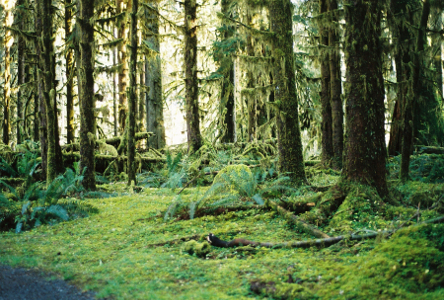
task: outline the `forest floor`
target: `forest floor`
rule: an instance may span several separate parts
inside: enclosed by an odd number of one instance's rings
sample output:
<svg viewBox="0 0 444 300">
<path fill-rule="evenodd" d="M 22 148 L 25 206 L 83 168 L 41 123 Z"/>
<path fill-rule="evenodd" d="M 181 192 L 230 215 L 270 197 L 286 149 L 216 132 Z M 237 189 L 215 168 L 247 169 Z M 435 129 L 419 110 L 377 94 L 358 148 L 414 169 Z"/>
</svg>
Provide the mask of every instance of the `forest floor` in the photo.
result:
<svg viewBox="0 0 444 300">
<path fill-rule="evenodd" d="M 117 197 L 85 200 L 97 207 L 99 212 L 88 217 L 50 226 L 43 226 L 18 234 L 10 232 L 0 233 L 0 265 L 30 269 L 56 274 L 58 278 L 87 291 L 93 291 L 96 298 L 125 299 L 348 299 L 444 299 L 444 224 L 433 224 L 405 227 L 390 237 L 384 236 L 371 240 L 347 241 L 322 249 L 274 249 L 257 247 L 225 248 L 211 247 L 208 253 L 201 258 L 183 251 L 184 241 L 191 239 L 203 242 L 210 231 L 223 240 L 239 238 L 263 242 L 280 242 L 308 240 L 314 238 L 301 232 L 275 212 L 256 209 L 227 213 L 217 216 L 206 216 L 189 220 L 174 220 L 164 221 L 163 216 L 178 190 L 146 188 L 139 194 L 131 193 Z M 409 219 L 416 210 L 412 208 L 386 208 L 387 215 L 374 214 L 366 223 L 368 230 L 381 231 L 395 228 Z M 196 200 L 207 188 L 188 188 L 182 192 L 183 199 Z M 356 215 L 357 220 L 347 221 L 350 229 L 359 230 L 363 228 Z M 102 187 L 111 190 L 124 189 L 124 183 L 107 185 Z M 336 228 L 321 228 L 331 236 L 339 234 Z M 433 217 L 425 213 L 410 223 Z M 424 184 L 417 187 L 418 191 L 422 192 L 429 187 Z M 429 189 L 438 188 L 432 184 Z"/>
</svg>

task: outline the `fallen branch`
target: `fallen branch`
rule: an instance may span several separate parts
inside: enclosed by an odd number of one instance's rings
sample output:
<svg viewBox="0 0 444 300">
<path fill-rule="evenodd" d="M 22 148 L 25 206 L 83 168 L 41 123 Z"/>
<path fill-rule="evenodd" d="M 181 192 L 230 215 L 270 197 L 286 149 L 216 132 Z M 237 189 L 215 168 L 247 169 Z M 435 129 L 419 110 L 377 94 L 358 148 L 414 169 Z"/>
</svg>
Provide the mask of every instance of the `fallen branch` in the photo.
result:
<svg viewBox="0 0 444 300">
<path fill-rule="evenodd" d="M 301 220 L 296 216 L 282 207 L 271 201 L 267 201 L 267 205 L 274 210 L 284 217 L 287 221 L 289 221 L 293 223 L 299 228 L 305 232 L 319 238 L 329 238 L 329 236 L 314 226 Z"/>
</svg>

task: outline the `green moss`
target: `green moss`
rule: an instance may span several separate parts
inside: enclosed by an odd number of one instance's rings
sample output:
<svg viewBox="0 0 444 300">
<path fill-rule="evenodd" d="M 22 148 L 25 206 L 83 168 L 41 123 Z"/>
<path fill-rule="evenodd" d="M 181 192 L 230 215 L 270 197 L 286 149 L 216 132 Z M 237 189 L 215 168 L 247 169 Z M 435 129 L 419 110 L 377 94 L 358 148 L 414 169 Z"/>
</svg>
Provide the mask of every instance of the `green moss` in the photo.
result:
<svg viewBox="0 0 444 300">
<path fill-rule="evenodd" d="M 0 233 L 0 264 L 37 268 L 55 273 L 84 289 L 97 291 L 97 298 L 112 297 L 118 299 L 248 299 L 255 297 L 265 297 L 279 299 L 438 299 L 444 295 L 441 278 L 443 257 L 443 225 L 431 225 L 402 229 L 390 239 L 369 240 L 356 243 L 344 242 L 320 251 L 315 249 L 268 249 L 245 247 L 240 249 L 211 247 L 201 238 L 210 232 L 224 240 L 240 238 L 263 242 L 283 242 L 310 239 L 308 235 L 297 233 L 278 213 L 255 210 L 232 212 L 227 214 L 177 222 L 164 222 L 158 213 L 167 209 L 176 194 L 169 189 L 146 189 L 138 195 L 126 195 L 125 183 L 98 186 L 100 190 L 119 191 L 123 196 L 112 198 L 85 200 L 99 209 L 99 213 L 86 218 L 65 222 L 52 226 L 43 225 L 31 231 L 19 235 L 7 232 Z M 262 296 L 253 295 L 250 287 L 253 280 L 274 282 L 275 291 L 262 290 Z M 182 196 L 185 201 L 194 201 L 197 194 L 202 193 L 205 189 L 188 188 Z M 289 273 L 297 283 L 287 283 Z M 195 239 L 199 241 L 182 242 L 181 238 Z M 194 250 L 193 255 L 183 250 L 187 247 Z M 202 257 L 196 253 L 205 253 Z"/>
<path fill-rule="evenodd" d="M 211 251 L 211 247 L 209 243 L 207 242 L 199 243 L 195 240 L 191 240 L 183 244 L 182 250 L 187 253 L 191 255 L 195 255 L 194 254 L 198 257 L 204 257 Z"/>
</svg>

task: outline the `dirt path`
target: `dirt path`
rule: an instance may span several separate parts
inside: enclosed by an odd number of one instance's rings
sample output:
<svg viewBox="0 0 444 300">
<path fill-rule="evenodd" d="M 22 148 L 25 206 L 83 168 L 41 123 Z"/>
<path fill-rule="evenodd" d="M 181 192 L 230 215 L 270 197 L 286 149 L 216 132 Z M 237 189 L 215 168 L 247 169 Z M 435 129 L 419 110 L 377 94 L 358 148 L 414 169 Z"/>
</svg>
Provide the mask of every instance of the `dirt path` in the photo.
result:
<svg viewBox="0 0 444 300">
<path fill-rule="evenodd" d="M 83 292 L 76 287 L 68 284 L 62 280 L 47 280 L 48 276 L 40 272 L 36 271 L 19 268 L 13 268 L 0 265 L 0 300 L 94 300 L 94 294 L 90 292 L 86 293 Z"/>
</svg>

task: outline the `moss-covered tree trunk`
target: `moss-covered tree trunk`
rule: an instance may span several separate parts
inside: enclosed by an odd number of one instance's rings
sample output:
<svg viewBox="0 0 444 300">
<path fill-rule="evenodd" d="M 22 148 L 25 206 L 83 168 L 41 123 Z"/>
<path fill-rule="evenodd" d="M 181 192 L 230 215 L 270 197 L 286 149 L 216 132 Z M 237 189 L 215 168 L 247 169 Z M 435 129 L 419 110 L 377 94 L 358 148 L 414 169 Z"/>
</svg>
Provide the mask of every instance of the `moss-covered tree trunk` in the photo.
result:
<svg viewBox="0 0 444 300">
<path fill-rule="evenodd" d="M 338 170 L 342 168 L 343 140 L 344 133 L 343 130 L 343 120 L 344 116 L 343 109 L 343 105 L 341 96 L 342 92 L 341 81 L 341 70 L 340 51 L 339 28 L 338 5 L 337 0 L 328 0 L 328 10 L 332 22 L 330 26 L 328 34 L 329 36 L 329 47 L 330 51 L 329 53 L 330 85 L 332 117 L 332 133 L 333 155 L 333 167 Z"/>
<path fill-rule="evenodd" d="M 24 129 L 24 118 L 26 114 L 23 112 L 22 103 L 25 93 L 24 94 L 25 89 L 24 85 L 26 76 L 25 71 L 25 58 L 26 54 L 24 37 L 17 36 L 17 72 L 18 82 L 17 105 L 16 109 L 17 111 L 16 131 L 17 139 L 17 144 L 22 144 L 22 129 Z M 24 26 L 25 16 L 23 8 L 24 0 L 18 0 L 16 4 L 17 7 L 16 12 L 16 19 L 18 27 L 21 31 L 25 30 Z"/>
<path fill-rule="evenodd" d="M 442 33 L 443 27 L 443 18 L 442 16 L 444 4 L 439 8 L 437 4 L 432 10 L 432 22 L 431 27 L 434 32 L 432 35 L 432 43 L 433 51 L 432 55 L 434 71 L 436 72 L 435 78 L 439 97 L 438 99 L 443 97 L 443 86 L 442 53 L 442 46 L 443 36 L 438 33 Z"/>
<path fill-rule="evenodd" d="M 128 70 L 126 48 L 126 21 L 122 21 L 117 24 L 117 38 L 124 40 L 118 45 L 117 54 L 118 64 L 122 65 L 122 71 L 118 73 L 119 104 L 118 108 L 119 112 L 118 123 L 119 121 L 119 131 L 122 135 L 125 128 L 127 109 L 127 92 Z M 117 0 L 117 7 L 116 11 L 118 15 L 126 10 L 126 0 Z"/>
<path fill-rule="evenodd" d="M 47 141 L 47 126 L 46 107 L 44 97 L 44 76 L 40 70 L 40 66 L 41 62 L 40 58 L 42 54 L 42 47 L 41 43 L 39 39 L 35 39 L 36 63 L 35 71 L 36 89 L 36 105 L 38 105 L 38 126 L 40 146 L 41 152 L 42 180 L 46 179 L 47 169 L 47 152 L 48 148 Z M 34 4 L 35 24 L 35 28 L 37 36 L 42 36 L 42 23 L 41 2 L 37 0 Z"/>
<path fill-rule="evenodd" d="M 413 144 L 413 132 L 414 108 L 421 96 L 421 85 L 420 74 L 423 67 L 423 60 L 424 53 L 423 53 L 427 38 L 426 33 L 430 11 L 430 0 L 425 0 L 423 3 L 422 13 L 416 40 L 415 51 L 413 54 L 412 81 L 413 89 L 413 93 L 411 93 L 411 97 L 407 97 L 404 111 L 402 155 L 400 177 L 403 182 L 409 179 L 409 174 L 410 156 L 412 152 Z"/>
<path fill-rule="evenodd" d="M 6 28 L 13 26 L 12 25 L 13 16 L 12 18 L 13 0 L 6 0 L 4 4 L 5 13 L 4 26 L 5 35 L 3 39 L 4 47 L 4 74 L 3 72 L 4 80 L 4 86 L 3 91 L 4 95 L 3 112 L 2 135 L 2 140 L 5 145 L 8 145 L 10 140 L 10 117 L 11 95 L 11 49 L 13 42 L 13 37 L 11 31 Z"/>
<path fill-rule="evenodd" d="M 279 108 L 277 116 L 278 143 L 279 153 L 279 161 L 278 166 L 281 173 L 288 173 L 293 182 L 299 183 L 306 182 L 302 149 L 302 145 L 298 112 L 298 98 L 296 93 L 295 78 L 295 71 L 293 51 L 292 18 L 293 6 L 290 0 L 269 0 L 269 11 L 271 28 L 274 35 L 272 46 L 273 57 L 274 61 L 273 66 L 273 73 L 275 102 Z"/>
<path fill-rule="evenodd" d="M 346 94 L 346 127 L 347 136 L 346 143 L 346 152 L 344 164 L 344 176 L 346 180 L 357 182 L 375 187 L 381 196 L 387 195 L 386 170 L 386 152 L 384 122 L 384 85 L 382 73 L 381 15 L 382 11 L 382 1 L 347 0 L 344 5 L 346 12 L 346 63 L 347 67 L 346 74 L 347 81 Z"/>
<path fill-rule="evenodd" d="M 320 10 L 321 18 L 319 23 L 320 37 L 320 44 L 321 76 L 321 90 L 320 97 L 321 95 L 322 118 L 321 126 L 322 136 L 322 162 L 329 167 L 334 156 L 333 147 L 332 111 L 331 100 L 331 96 L 330 65 L 329 60 L 330 56 L 329 45 L 329 30 L 326 25 L 328 21 L 328 4 L 329 0 L 320 0 Z"/>
<path fill-rule="evenodd" d="M 248 125 L 247 129 L 248 139 L 249 142 L 257 142 L 257 120 L 258 112 L 257 99 L 258 95 L 255 93 L 251 93 L 249 92 L 245 94 L 248 114 Z M 255 89 L 257 81 L 257 77 L 253 74 L 252 70 L 247 68 L 246 81 L 247 79 L 246 87 L 250 90 Z M 253 43 L 253 35 L 249 32 L 246 37 L 246 52 L 249 57 L 254 57 L 255 53 Z M 252 16 L 247 16 L 247 25 L 250 26 L 252 25 Z"/>
<path fill-rule="evenodd" d="M 53 181 L 59 173 L 63 172 L 63 160 L 59 143 L 59 139 L 57 114 L 57 110 L 55 69 L 56 59 L 53 35 L 53 26 L 54 10 L 51 0 L 45 0 L 41 2 L 42 24 L 42 49 L 40 61 L 40 70 L 42 73 L 44 81 L 44 87 L 43 96 L 45 101 L 45 105 L 47 121 L 47 141 L 48 145 L 47 154 L 47 183 Z"/>
<path fill-rule="evenodd" d="M 66 52 L 65 61 L 66 74 L 65 74 L 67 82 L 66 85 L 66 94 L 67 132 L 67 143 L 69 144 L 74 142 L 75 135 L 74 126 L 74 103 L 73 98 L 74 94 L 73 75 L 74 68 L 73 53 L 72 49 L 68 48 Z M 71 5 L 73 0 L 65 0 L 65 16 L 64 20 L 65 32 L 65 45 L 67 45 L 72 32 L 72 9 Z"/>
<path fill-rule="evenodd" d="M 89 190 L 95 190 L 95 167 L 94 150 L 95 142 L 94 127 L 95 123 L 94 108 L 94 73 L 95 55 L 94 26 L 93 21 L 95 0 L 78 0 L 78 17 L 76 21 L 78 33 L 80 38 L 78 47 L 79 51 L 78 68 L 78 81 L 80 109 L 80 166 L 82 170 L 86 169 L 82 185 Z"/>
<path fill-rule="evenodd" d="M 33 141 L 35 142 L 39 141 L 39 124 L 40 120 L 39 115 L 39 90 L 38 86 L 39 86 L 37 74 L 37 67 L 34 63 L 33 72 L 33 78 L 34 82 L 33 87 L 34 88 L 33 95 L 34 116 L 33 121 Z"/>
<path fill-rule="evenodd" d="M 137 98 L 136 100 L 137 80 L 137 50 L 138 46 L 137 27 L 138 0 L 132 0 L 131 27 L 130 34 L 131 42 L 130 61 L 129 66 L 130 84 L 128 93 L 129 99 L 128 99 L 127 136 L 127 153 L 128 157 L 127 162 L 128 185 L 131 185 L 131 182 L 136 182 L 135 169 L 135 137 L 136 115 L 136 106 Z"/>
<path fill-rule="evenodd" d="M 163 110 L 162 87 L 162 75 L 160 55 L 158 54 L 147 59 L 145 63 L 145 68 L 146 72 L 145 79 L 145 83 L 149 90 L 146 92 L 146 130 L 153 133 L 156 134 L 148 139 L 148 146 L 157 149 L 165 148 L 166 142 Z M 157 9 L 157 3 L 154 1 L 149 3 L 153 9 L 149 9 L 147 12 L 147 16 L 145 23 L 150 32 L 147 34 L 146 39 L 154 49 L 152 49 L 160 54 L 159 29 L 159 17 Z"/>
<path fill-rule="evenodd" d="M 184 33 L 185 41 L 185 86 L 186 94 L 185 99 L 188 147 L 189 152 L 192 153 L 200 149 L 202 145 L 202 139 L 200 131 L 199 106 L 198 97 L 198 92 L 197 61 L 197 5 L 196 0 L 184 0 L 185 14 L 185 29 Z"/>
<path fill-rule="evenodd" d="M 394 156 L 401 153 L 403 133 L 403 112 L 409 91 L 409 86 L 411 83 L 411 78 L 410 63 L 411 59 L 410 54 L 414 49 L 411 45 L 412 33 L 408 23 L 413 24 L 413 14 L 408 7 L 414 5 L 412 0 L 407 1 L 403 0 L 391 0 L 390 5 L 390 12 L 389 17 L 392 33 L 396 44 L 394 57 L 395 59 L 397 82 L 397 95 L 392 116 L 390 131 L 390 138 L 388 148 L 389 155 Z"/>
<path fill-rule="evenodd" d="M 227 56 L 223 58 L 224 70 L 225 68 L 222 90 L 221 95 L 222 103 L 225 103 L 224 128 L 224 132 L 221 141 L 225 143 L 234 143 L 236 138 L 235 105 L 234 93 L 235 81 L 235 72 L 234 63 L 232 59 L 231 55 L 227 55 Z M 230 4 L 233 2 L 229 0 L 221 0 L 221 9 L 223 14 L 231 17 Z M 228 40 L 228 39 L 232 38 L 234 29 L 231 27 L 227 27 L 224 32 L 224 39 Z"/>
</svg>

